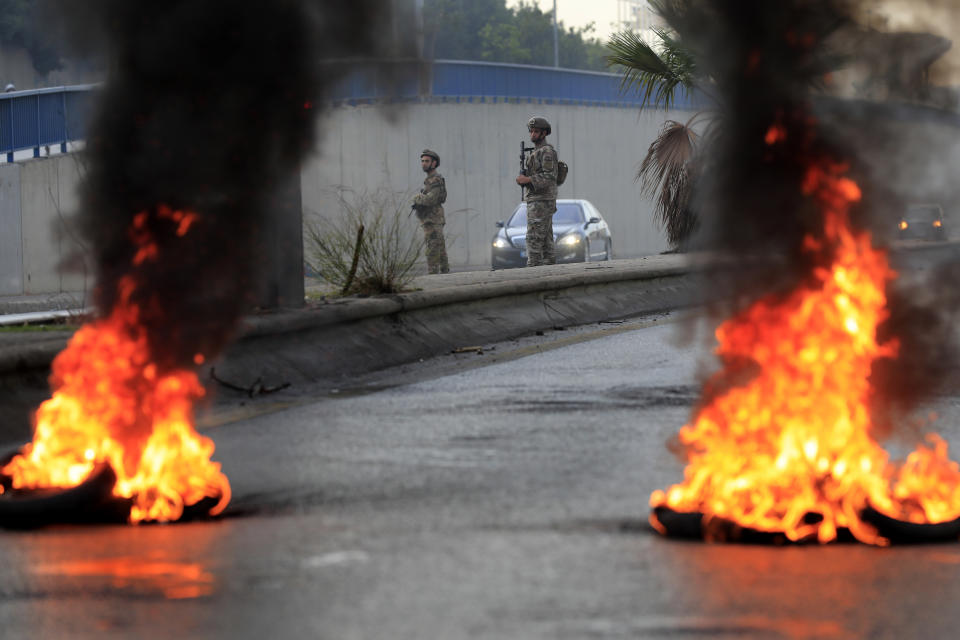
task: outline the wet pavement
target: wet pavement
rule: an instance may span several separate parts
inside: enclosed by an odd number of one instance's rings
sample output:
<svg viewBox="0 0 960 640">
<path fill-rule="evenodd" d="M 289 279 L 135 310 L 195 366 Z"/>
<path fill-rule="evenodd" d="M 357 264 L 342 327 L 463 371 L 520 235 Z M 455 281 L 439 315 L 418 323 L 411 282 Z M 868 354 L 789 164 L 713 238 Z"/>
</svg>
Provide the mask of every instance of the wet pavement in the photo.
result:
<svg viewBox="0 0 960 640">
<path fill-rule="evenodd" d="M 308 302 L 303 308 L 258 310 L 241 319 L 237 339 L 218 358 L 211 358 L 198 373 L 206 385 L 216 388 L 214 376 L 232 385 L 254 390 L 287 386 L 302 387 L 323 379 L 342 378 L 430 357 L 447 350 L 493 340 L 501 340 L 556 326 L 567 326 L 683 307 L 701 300 L 699 277 L 717 267 L 717 261 L 705 255 L 666 255 L 598 263 L 554 265 L 529 269 L 469 272 L 419 276 L 403 294 L 337 297 L 313 281 L 307 284 Z M 47 382 L 52 362 L 80 323 L 48 327 L 0 327 L 0 441 L 29 439 L 31 431 L 29 415 L 50 394 Z"/>
<path fill-rule="evenodd" d="M 7 637 L 390 638 L 871 638 L 952 637 L 959 616 L 948 603 L 960 595 L 960 544 L 879 549 L 850 543 L 818 547 L 766 547 L 693 543 L 664 539 L 645 526 L 649 493 L 681 479 L 682 466 L 665 448 L 697 401 L 697 377 L 711 367 L 708 351 L 701 341 L 680 342 L 675 314 L 552 332 L 395 368 L 356 380 L 352 387 L 328 387 L 237 404 L 236 420 L 207 428 L 234 489 L 234 500 L 220 521 L 166 526 L 64 528 L 0 534 L 0 621 Z M 939 430 L 955 449 L 960 443 L 960 400 L 952 396 L 936 400 Z"/>
</svg>

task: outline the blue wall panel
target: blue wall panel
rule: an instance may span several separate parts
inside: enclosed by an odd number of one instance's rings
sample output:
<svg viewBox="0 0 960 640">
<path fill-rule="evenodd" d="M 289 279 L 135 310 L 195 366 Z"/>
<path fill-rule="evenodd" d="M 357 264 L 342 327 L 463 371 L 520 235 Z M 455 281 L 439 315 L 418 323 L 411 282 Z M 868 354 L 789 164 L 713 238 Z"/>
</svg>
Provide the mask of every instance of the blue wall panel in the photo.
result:
<svg viewBox="0 0 960 640">
<path fill-rule="evenodd" d="M 403 60 L 391 62 L 330 63 L 332 72 L 338 70 L 345 74 L 329 90 L 324 98 L 333 102 L 351 102 L 393 100 L 512 100 L 578 103 L 637 108 L 642 101 L 635 91 L 620 92 L 620 74 L 509 64 L 444 60 L 432 61 Z M 93 103 L 97 95 L 97 85 L 84 85 L 0 94 L 0 152 L 12 157 L 11 152 L 84 139 Z M 680 109 L 700 108 L 703 103 L 680 95 L 676 107 Z"/>
<path fill-rule="evenodd" d="M 37 96 L 38 104 L 38 112 L 40 117 L 39 126 L 39 144 L 52 144 L 65 142 L 65 122 L 63 108 L 63 93 L 43 94 Z"/>
<path fill-rule="evenodd" d="M 12 124 L 11 115 L 12 117 L 11 101 L 5 100 L 0 101 L 0 151 L 5 151 L 12 150 Z"/>
<path fill-rule="evenodd" d="M 10 103 L 12 111 L 12 144 L 14 149 L 20 149 L 34 147 L 38 145 L 38 125 L 37 102 L 33 96 L 24 96 L 11 99 Z"/>
<path fill-rule="evenodd" d="M 620 89 L 621 76 L 617 74 L 510 64 L 440 60 L 432 62 L 405 61 L 394 64 L 354 66 L 327 97 L 335 102 L 373 100 L 388 98 L 413 99 L 498 99 L 543 100 L 594 104 L 622 107 L 638 107 L 642 99 L 632 90 L 622 93 Z M 677 107 L 681 109 L 695 108 L 690 101 L 681 95 Z M 418 73 L 430 79 L 421 85 L 417 81 Z"/>
<path fill-rule="evenodd" d="M 0 94 L 0 153 L 6 153 L 9 160 L 14 151 L 32 148 L 36 150 L 45 145 L 64 144 L 70 141 L 83 139 L 86 135 L 86 126 L 92 104 L 97 94 L 95 85 L 83 85 L 72 87 L 61 87 L 28 91 L 20 91 Z"/>
</svg>

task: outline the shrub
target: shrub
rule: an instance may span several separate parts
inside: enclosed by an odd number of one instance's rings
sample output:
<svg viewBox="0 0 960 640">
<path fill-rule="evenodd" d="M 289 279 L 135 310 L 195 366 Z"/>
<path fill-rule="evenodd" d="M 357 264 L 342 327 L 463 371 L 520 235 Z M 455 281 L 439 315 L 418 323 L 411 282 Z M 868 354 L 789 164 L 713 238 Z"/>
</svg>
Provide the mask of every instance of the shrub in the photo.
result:
<svg viewBox="0 0 960 640">
<path fill-rule="evenodd" d="M 424 241 L 416 218 L 410 215 L 409 195 L 382 189 L 356 192 L 345 188 L 338 188 L 331 193 L 332 209 L 326 216 L 315 213 L 307 217 L 305 229 L 307 264 L 322 279 L 338 288 L 344 294 L 374 294 L 399 292 L 406 289 L 417 273 L 413 270 L 423 254 Z M 358 251 L 358 230 L 363 227 Z"/>
</svg>

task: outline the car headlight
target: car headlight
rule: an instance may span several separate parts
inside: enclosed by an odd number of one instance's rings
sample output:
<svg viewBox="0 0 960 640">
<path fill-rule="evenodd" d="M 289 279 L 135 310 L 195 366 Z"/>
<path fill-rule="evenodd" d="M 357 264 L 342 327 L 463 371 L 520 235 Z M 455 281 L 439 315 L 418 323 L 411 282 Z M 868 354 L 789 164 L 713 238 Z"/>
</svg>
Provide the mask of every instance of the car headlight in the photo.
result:
<svg viewBox="0 0 960 640">
<path fill-rule="evenodd" d="M 559 244 L 566 246 L 571 246 L 579 244 L 582 238 L 579 235 L 574 233 L 575 234 L 568 234 L 559 239 Z"/>
<path fill-rule="evenodd" d="M 509 242 L 505 238 L 501 237 L 497 237 L 493 242 L 493 248 L 506 248 L 510 246 Z"/>
</svg>

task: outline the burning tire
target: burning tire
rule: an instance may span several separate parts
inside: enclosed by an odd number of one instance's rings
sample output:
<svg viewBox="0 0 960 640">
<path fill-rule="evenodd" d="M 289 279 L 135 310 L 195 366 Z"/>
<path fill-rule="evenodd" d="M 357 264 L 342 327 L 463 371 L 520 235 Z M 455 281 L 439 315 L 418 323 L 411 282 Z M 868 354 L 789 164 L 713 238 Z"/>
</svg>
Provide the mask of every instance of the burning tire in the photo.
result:
<svg viewBox="0 0 960 640">
<path fill-rule="evenodd" d="M 66 489 L 24 490 L 14 490 L 7 488 L 4 494 L 0 496 L 0 528 L 33 528 L 54 524 L 107 523 L 125 523 L 130 511 L 130 501 L 113 496 L 112 491 L 117 477 L 109 464 L 103 463 L 96 467 L 87 479 L 78 486 Z"/>
<path fill-rule="evenodd" d="M 9 477 L 0 476 L 0 486 L 4 490 L 0 497 L 0 528 L 17 529 L 27 529 L 59 524 L 121 524 L 129 522 L 133 500 L 116 496 L 112 493 L 118 477 L 110 464 L 104 462 L 97 465 L 83 482 L 75 487 L 44 489 L 13 489 Z M 220 496 L 204 498 L 194 504 L 185 506 L 178 522 L 195 521 L 211 517 L 211 511 L 220 503 Z M 0 458 L 0 468 L 6 465 L 20 450 L 16 450 Z"/>
<path fill-rule="evenodd" d="M 761 531 L 739 525 L 732 521 L 718 517 L 706 517 L 701 512 L 678 512 L 663 506 L 654 508 L 651 514 L 651 524 L 660 533 L 673 538 L 747 544 L 765 544 L 782 545 L 792 543 L 783 533 Z"/>
<path fill-rule="evenodd" d="M 726 519 L 714 516 L 706 517 L 701 512 L 678 512 L 660 505 L 651 511 L 651 525 L 660 533 L 670 538 L 703 540 L 713 542 L 727 542 L 749 544 L 802 544 L 808 542 L 816 542 L 816 538 L 791 541 L 782 532 L 766 532 L 744 527 Z M 878 534 L 893 544 L 917 544 L 955 542 L 960 540 L 960 518 L 943 523 L 929 524 L 913 523 L 895 519 L 885 515 L 868 506 L 860 514 L 862 521 L 876 528 Z M 856 539 L 847 529 L 840 529 L 837 533 L 837 542 L 852 542 Z M 811 524 L 816 521 L 816 514 L 809 514 Z"/>
<path fill-rule="evenodd" d="M 960 541 L 960 518 L 948 522 L 932 524 L 921 524 L 897 520 L 879 512 L 869 506 L 860 514 L 863 520 L 877 528 L 879 534 L 895 544 L 908 544 L 954 542 Z"/>
</svg>

